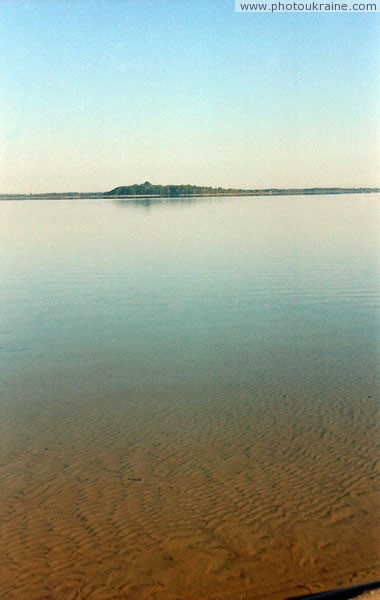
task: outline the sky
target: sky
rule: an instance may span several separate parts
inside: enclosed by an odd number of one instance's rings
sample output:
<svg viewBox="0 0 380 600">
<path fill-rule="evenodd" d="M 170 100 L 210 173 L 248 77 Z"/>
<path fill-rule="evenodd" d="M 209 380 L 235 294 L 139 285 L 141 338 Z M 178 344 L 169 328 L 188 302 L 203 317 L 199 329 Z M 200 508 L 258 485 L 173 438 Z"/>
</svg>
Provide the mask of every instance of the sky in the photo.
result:
<svg viewBox="0 0 380 600">
<path fill-rule="evenodd" d="M 0 193 L 97 192 L 144 181 L 244 188 L 332 186 L 380 186 L 380 13 L 287 13 L 283 14 L 235 13 L 233 0 L 1 0 L 0 5 Z"/>
</svg>

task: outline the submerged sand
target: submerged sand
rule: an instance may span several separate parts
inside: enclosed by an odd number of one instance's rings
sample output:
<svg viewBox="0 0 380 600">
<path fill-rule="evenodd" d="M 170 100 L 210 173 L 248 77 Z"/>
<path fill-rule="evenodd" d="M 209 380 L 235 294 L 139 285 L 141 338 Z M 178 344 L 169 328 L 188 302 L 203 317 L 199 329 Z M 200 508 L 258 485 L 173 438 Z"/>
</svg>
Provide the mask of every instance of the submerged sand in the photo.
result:
<svg viewBox="0 0 380 600">
<path fill-rule="evenodd" d="M 133 390 L 123 395 L 104 391 L 70 399 L 31 389 L 27 398 L 4 402 L 1 417 L 1 541 L 0 598 L 21 600 L 87 598 L 101 599 L 226 600 L 281 599 L 380 579 L 378 470 L 379 442 L 377 399 L 354 383 L 349 391 L 282 390 L 280 385 L 250 391 L 232 389 L 222 400 L 211 393 L 189 399 L 176 389 L 146 392 L 141 396 Z"/>
</svg>

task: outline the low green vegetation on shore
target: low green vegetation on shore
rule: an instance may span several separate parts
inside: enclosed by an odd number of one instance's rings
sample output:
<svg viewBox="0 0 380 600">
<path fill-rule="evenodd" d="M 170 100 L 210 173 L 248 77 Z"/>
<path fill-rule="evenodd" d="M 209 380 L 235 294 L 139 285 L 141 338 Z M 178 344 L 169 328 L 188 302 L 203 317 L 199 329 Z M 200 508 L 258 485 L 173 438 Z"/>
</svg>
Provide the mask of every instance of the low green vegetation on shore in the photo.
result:
<svg viewBox="0 0 380 600">
<path fill-rule="evenodd" d="M 110 191 L 102 194 L 106 196 L 147 196 L 172 197 L 196 195 L 196 196 L 219 195 L 288 195 L 325 194 L 358 193 L 379 192 L 380 188 L 340 188 L 336 187 L 326 188 L 278 188 L 256 189 L 237 189 L 231 188 L 225 189 L 220 187 L 216 188 L 191 185 L 156 185 L 149 182 L 144 183 L 118 187 Z"/>
<path fill-rule="evenodd" d="M 45 198 L 56 199 L 66 198 L 71 199 L 79 198 L 146 197 L 168 198 L 185 197 L 220 196 L 271 196 L 304 195 L 346 194 L 359 193 L 376 193 L 380 192 L 380 188 L 339 188 L 341 187 L 285 188 L 243 189 L 199 186 L 187 184 L 175 185 L 167 185 L 153 184 L 149 182 L 124 186 L 120 186 L 106 192 L 91 192 L 87 193 L 79 192 L 51 193 L 29 194 L 0 194 L 0 199 L 14 198 L 23 199 L 41 199 Z"/>
</svg>

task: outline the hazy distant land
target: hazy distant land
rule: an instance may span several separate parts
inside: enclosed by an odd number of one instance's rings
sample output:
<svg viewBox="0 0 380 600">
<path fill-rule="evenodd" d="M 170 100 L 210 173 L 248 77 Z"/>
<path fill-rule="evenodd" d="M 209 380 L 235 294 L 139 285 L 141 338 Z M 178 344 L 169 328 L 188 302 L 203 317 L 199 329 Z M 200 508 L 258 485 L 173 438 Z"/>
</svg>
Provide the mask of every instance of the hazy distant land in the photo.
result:
<svg viewBox="0 0 380 600">
<path fill-rule="evenodd" d="M 152 184 L 148 181 L 141 184 L 135 184 L 127 186 L 120 186 L 105 192 L 88 192 L 41 193 L 35 194 L 0 194 L 0 199 L 67 199 L 112 198 L 133 198 L 137 197 L 146 198 L 168 198 L 214 196 L 273 196 L 306 195 L 357 194 L 366 193 L 380 193 L 380 188 L 342 188 L 338 187 L 288 188 L 242 189 L 229 188 L 227 189 L 219 187 L 218 188 L 199 186 L 187 184 L 175 185 L 166 185 Z"/>
</svg>

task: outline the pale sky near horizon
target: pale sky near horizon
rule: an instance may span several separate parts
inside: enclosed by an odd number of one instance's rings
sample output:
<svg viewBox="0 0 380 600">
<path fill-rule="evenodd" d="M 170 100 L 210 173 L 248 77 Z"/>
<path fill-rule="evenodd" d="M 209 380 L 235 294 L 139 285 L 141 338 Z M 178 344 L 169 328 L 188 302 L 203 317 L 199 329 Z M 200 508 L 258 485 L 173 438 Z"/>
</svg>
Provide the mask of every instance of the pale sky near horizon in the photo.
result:
<svg viewBox="0 0 380 600">
<path fill-rule="evenodd" d="M 234 0 L 1 0 L 0 7 L 0 193 L 27 193 L 73 191 L 102 191 L 148 180 L 154 183 L 186 183 L 238 188 L 336 186 L 380 186 L 380 14 L 336 13 L 245 14 L 234 12 Z"/>
</svg>

